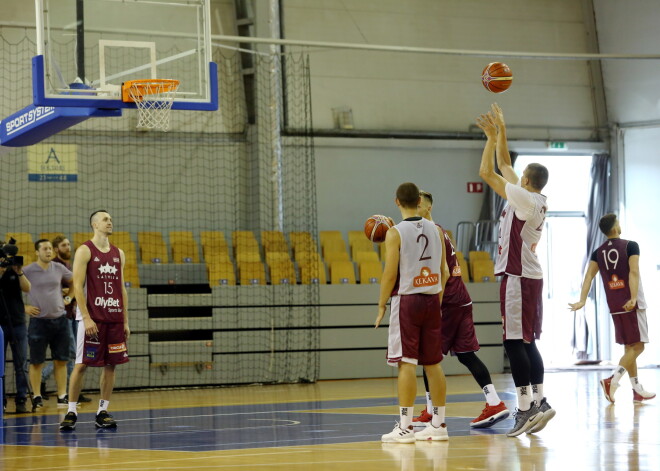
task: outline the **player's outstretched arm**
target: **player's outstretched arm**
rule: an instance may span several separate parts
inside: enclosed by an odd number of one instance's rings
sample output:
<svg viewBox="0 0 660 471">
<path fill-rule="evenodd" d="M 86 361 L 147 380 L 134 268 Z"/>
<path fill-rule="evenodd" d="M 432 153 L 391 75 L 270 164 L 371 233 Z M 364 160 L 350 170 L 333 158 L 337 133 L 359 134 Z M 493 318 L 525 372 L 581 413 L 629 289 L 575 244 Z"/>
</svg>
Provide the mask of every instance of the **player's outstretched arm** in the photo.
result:
<svg viewBox="0 0 660 471">
<path fill-rule="evenodd" d="M 396 229 L 389 229 L 385 237 L 386 251 L 386 256 L 385 267 L 381 278 L 380 293 L 378 307 L 378 315 L 375 322 L 375 328 L 379 326 L 385 314 L 386 306 L 395 284 L 398 271 L 399 259 L 400 236 Z"/>
<path fill-rule="evenodd" d="M 507 198 L 505 189 L 507 181 L 500 175 L 495 172 L 494 168 L 495 150 L 497 135 L 497 128 L 491 114 L 482 114 L 477 118 L 476 123 L 479 128 L 483 130 L 487 137 L 487 141 L 483 151 L 479 174 L 482 179 L 499 195 L 505 199 Z"/>
<path fill-rule="evenodd" d="M 509 151 L 507 138 L 506 127 L 502 110 L 496 102 L 491 107 L 491 114 L 497 127 L 497 138 L 496 151 L 497 163 L 503 177 L 512 184 L 517 184 L 519 179 L 513 168 Z"/>
<path fill-rule="evenodd" d="M 598 264 L 592 260 L 589 264 L 583 281 L 580 298 L 580 301 L 573 303 L 569 303 L 569 310 L 576 311 L 582 308 L 586 303 L 587 297 L 589 292 L 591 288 L 592 282 L 594 278 L 598 272 Z"/>
</svg>

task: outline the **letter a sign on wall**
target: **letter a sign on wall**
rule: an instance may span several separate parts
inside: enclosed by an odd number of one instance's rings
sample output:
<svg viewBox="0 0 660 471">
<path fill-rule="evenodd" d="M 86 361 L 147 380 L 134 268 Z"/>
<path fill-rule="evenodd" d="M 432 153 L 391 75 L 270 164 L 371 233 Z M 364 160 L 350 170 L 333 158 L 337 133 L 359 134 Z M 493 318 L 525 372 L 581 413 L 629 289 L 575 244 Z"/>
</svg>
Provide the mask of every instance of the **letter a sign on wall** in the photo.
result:
<svg viewBox="0 0 660 471">
<path fill-rule="evenodd" d="M 77 145 L 71 144 L 36 144 L 29 147 L 27 152 L 28 164 L 28 181 L 33 182 L 77 182 Z"/>
</svg>

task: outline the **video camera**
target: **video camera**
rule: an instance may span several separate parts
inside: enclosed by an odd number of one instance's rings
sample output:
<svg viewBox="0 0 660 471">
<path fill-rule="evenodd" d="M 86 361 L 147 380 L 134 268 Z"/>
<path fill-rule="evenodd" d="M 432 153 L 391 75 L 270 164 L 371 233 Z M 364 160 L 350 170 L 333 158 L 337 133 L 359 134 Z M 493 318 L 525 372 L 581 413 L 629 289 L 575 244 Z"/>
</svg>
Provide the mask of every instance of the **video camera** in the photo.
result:
<svg viewBox="0 0 660 471">
<path fill-rule="evenodd" d="M 19 249 L 16 244 L 16 240 L 14 238 L 10 238 L 10 240 L 2 245 L 0 245 L 0 268 L 5 268 L 13 266 L 22 266 L 24 262 L 23 257 L 17 255 Z"/>
</svg>

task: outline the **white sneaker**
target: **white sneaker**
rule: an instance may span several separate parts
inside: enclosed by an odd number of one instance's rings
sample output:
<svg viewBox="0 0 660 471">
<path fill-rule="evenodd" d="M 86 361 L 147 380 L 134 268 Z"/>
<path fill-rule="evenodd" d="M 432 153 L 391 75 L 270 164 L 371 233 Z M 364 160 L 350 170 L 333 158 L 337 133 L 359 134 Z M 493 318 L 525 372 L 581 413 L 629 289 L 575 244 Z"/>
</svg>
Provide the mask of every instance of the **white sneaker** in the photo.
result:
<svg viewBox="0 0 660 471">
<path fill-rule="evenodd" d="M 656 394 L 655 393 L 644 390 L 642 386 L 640 384 L 640 391 L 635 391 L 637 390 L 633 389 L 633 402 L 636 403 L 642 403 L 643 401 L 655 398 Z"/>
<path fill-rule="evenodd" d="M 402 429 L 399 425 L 399 423 L 395 423 L 395 426 L 392 432 L 382 435 L 381 440 L 385 443 L 415 443 L 415 434 L 411 425 L 408 429 Z"/>
<path fill-rule="evenodd" d="M 448 440 L 448 435 L 447 428 L 445 423 L 441 424 L 440 427 L 435 427 L 429 422 L 426 427 L 422 430 L 414 434 L 415 440 L 422 441 L 426 440 L 437 441 L 444 441 Z"/>
</svg>

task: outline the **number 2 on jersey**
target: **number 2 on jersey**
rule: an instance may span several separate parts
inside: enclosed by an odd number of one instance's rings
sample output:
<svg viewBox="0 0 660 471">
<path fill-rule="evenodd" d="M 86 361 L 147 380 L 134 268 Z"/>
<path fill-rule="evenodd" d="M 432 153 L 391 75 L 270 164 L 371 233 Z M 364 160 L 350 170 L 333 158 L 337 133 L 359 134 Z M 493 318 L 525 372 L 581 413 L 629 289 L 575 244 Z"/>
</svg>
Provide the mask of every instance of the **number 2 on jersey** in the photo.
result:
<svg viewBox="0 0 660 471">
<path fill-rule="evenodd" d="M 417 239 L 417 243 L 420 243 L 420 239 L 424 238 L 424 246 L 422 250 L 421 257 L 420 255 L 419 261 L 427 260 L 431 259 L 431 256 L 425 256 L 426 249 L 428 248 L 428 244 L 429 242 L 428 237 L 424 234 L 420 234 Z"/>
</svg>

